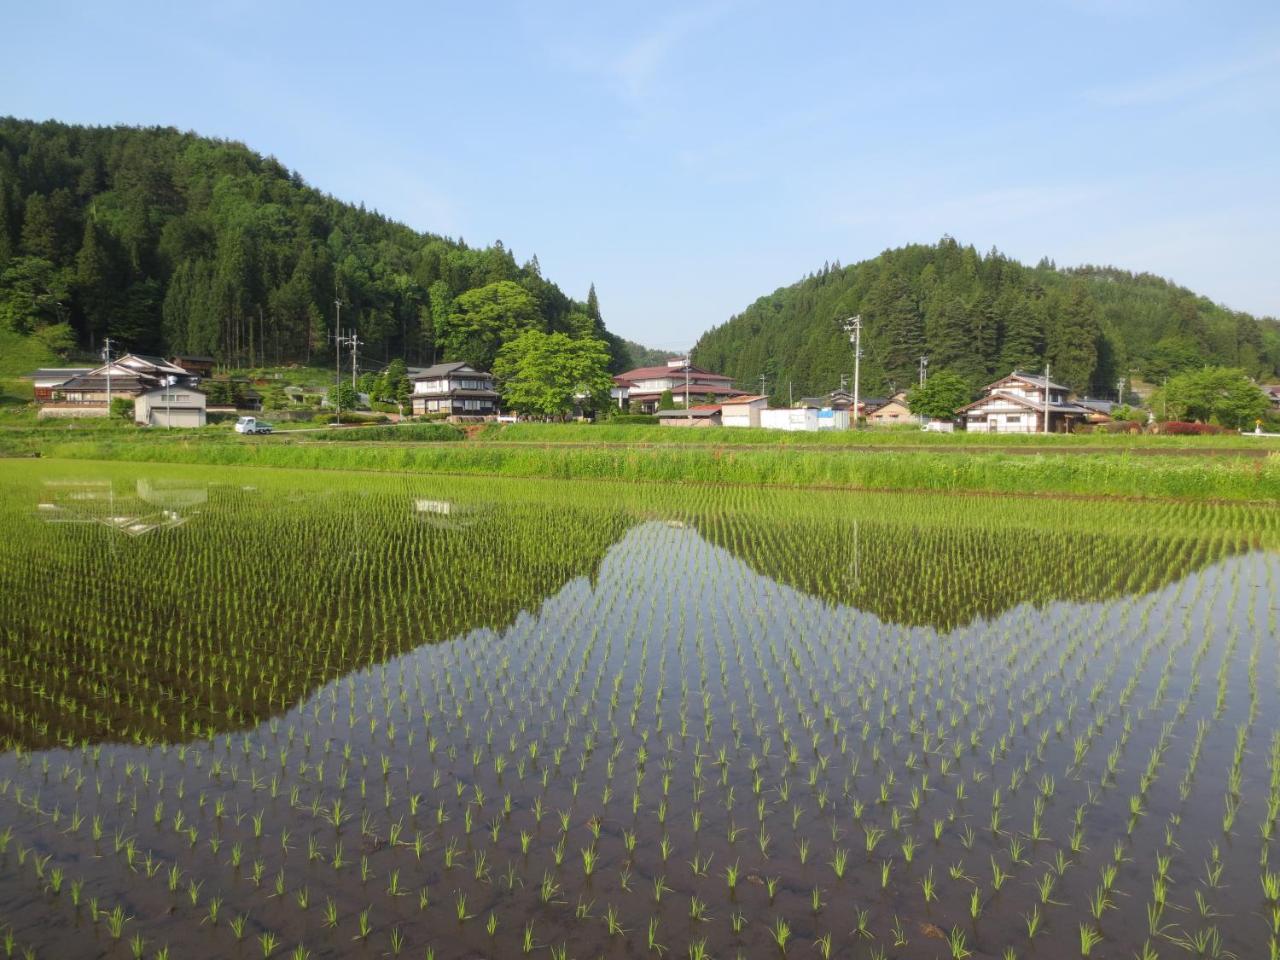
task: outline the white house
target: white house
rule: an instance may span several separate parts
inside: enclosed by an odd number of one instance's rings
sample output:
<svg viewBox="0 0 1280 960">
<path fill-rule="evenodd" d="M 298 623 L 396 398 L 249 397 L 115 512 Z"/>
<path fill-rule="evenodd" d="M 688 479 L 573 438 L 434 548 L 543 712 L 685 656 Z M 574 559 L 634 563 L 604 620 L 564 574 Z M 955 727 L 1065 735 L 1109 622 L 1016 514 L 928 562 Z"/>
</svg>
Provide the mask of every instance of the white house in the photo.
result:
<svg viewBox="0 0 1280 960">
<path fill-rule="evenodd" d="M 203 392 L 195 388 L 183 386 L 163 386 L 142 391 L 134 400 L 134 418 L 136 423 L 148 426 L 167 428 L 186 428 L 203 427 L 206 423 L 207 398 Z"/>
<path fill-rule="evenodd" d="M 629 402 L 633 412 L 653 413 L 656 409 L 664 392 L 670 392 L 675 403 L 684 405 L 686 392 L 690 403 L 719 402 L 743 396 L 745 392 L 732 387 L 732 377 L 716 374 L 690 364 L 684 359 L 671 359 L 665 365 L 636 368 L 614 377 L 614 387 L 610 394 L 621 406 Z"/>
<path fill-rule="evenodd" d="M 723 426 L 730 427 L 760 427 L 761 411 L 766 410 L 768 406 L 768 397 L 759 395 L 749 395 L 736 397 L 721 404 L 721 421 Z"/>
<path fill-rule="evenodd" d="M 412 410 L 415 415 L 442 413 L 455 416 L 483 417 L 496 413 L 499 395 L 495 388 L 497 382 L 491 373 L 480 371 L 463 362 L 446 362 L 429 367 L 413 375 Z"/>
<path fill-rule="evenodd" d="M 1092 411 L 1069 399 L 1069 388 L 1040 376 L 1016 371 L 985 387 L 986 396 L 958 411 L 964 419 L 967 431 L 999 433 L 1045 433 L 1046 401 L 1050 432 L 1069 432 L 1074 425 L 1085 421 Z"/>
</svg>

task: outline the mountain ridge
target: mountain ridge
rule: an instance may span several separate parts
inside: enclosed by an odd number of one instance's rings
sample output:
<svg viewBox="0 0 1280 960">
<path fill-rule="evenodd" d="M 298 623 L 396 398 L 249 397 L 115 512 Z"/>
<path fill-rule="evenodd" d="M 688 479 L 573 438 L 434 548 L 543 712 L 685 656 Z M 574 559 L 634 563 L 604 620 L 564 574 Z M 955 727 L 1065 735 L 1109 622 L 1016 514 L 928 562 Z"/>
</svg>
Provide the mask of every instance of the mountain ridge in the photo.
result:
<svg viewBox="0 0 1280 960">
<path fill-rule="evenodd" d="M 946 235 L 936 244 L 914 244 L 892 249 L 848 267 L 831 263 L 793 284 L 776 289 L 702 335 L 693 349 L 694 362 L 734 377 L 739 384 L 757 385 L 761 376 L 782 396 L 789 381 L 794 393 L 824 393 L 852 375 L 852 349 L 838 319 L 860 314 L 863 320 L 863 390 L 884 393 L 916 383 L 922 356 L 928 358 L 928 371 L 951 369 L 976 387 L 1016 368 L 1041 370 L 1049 361 L 1056 379 L 1094 396 L 1116 396 L 1118 381 L 1139 376 L 1152 381 L 1207 363 L 1238 367 L 1260 380 L 1280 376 L 1280 322 L 1225 307 L 1161 277 L 1094 264 L 1062 269 L 1046 258 L 1031 268 L 993 249 L 984 255 Z"/>
</svg>

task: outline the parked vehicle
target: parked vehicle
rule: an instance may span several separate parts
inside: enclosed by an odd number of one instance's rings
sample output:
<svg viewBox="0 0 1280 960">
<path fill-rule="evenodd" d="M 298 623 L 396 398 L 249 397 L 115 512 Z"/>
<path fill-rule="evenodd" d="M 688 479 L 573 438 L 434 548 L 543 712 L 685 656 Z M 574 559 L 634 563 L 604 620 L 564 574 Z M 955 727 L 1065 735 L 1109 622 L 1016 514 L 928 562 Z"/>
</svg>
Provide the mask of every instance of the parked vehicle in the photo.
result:
<svg viewBox="0 0 1280 960">
<path fill-rule="evenodd" d="M 238 418 L 234 428 L 236 433 L 247 434 L 268 434 L 272 433 L 273 428 L 271 424 L 251 416 L 243 416 Z"/>
</svg>

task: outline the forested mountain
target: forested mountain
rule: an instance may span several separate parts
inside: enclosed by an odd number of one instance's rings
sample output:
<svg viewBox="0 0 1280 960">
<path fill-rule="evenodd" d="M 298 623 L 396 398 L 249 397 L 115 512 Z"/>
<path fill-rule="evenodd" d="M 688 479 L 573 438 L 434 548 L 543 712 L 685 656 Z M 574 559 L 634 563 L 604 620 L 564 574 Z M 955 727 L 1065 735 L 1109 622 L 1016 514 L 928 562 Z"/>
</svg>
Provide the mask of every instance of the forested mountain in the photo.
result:
<svg viewBox="0 0 1280 960">
<path fill-rule="evenodd" d="M 1114 396 L 1118 379 L 1138 375 L 1154 383 L 1173 373 L 1207 363 L 1238 367 L 1255 377 L 1274 380 L 1280 372 L 1280 323 L 1227 309 L 1158 277 L 1105 267 L 1058 268 L 1048 260 L 1029 268 L 994 251 L 984 255 L 945 236 L 938 244 L 905 246 L 852 266 L 826 265 L 819 273 L 758 300 L 740 314 L 704 334 L 692 351 L 696 364 L 734 377 L 740 385 L 753 385 L 764 374 L 773 393 L 784 395 L 789 380 L 796 395 L 830 390 L 853 371 L 852 349 L 840 321 L 857 313 L 863 317 L 863 393 L 902 390 L 916 382 L 920 356 L 928 356 L 929 370 L 951 369 L 976 387 L 1016 368 L 1040 370 L 1048 359 L 1054 379 L 1098 397 Z"/>
<path fill-rule="evenodd" d="M 244 366 L 303 361 L 331 352 L 336 300 L 342 301 L 341 325 L 356 328 L 368 358 L 403 357 L 411 363 L 449 358 L 489 366 L 500 344 L 527 327 L 606 339 L 616 370 L 628 365 L 630 352 L 604 328 L 593 288 L 586 302 L 575 301 L 541 275 L 536 257 L 522 264 L 500 242 L 485 249 L 411 229 L 372 211 L 346 204 L 307 186 L 298 174 L 238 143 L 209 139 L 167 128 L 90 127 L 0 118 L 0 321 L 21 333 L 33 333 L 60 348 L 93 349 L 108 335 L 127 350 L 212 355 L 224 363 Z"/>
<path fill-rule="evenodd" d="M 624 345 L 629 353 L 631 368 L 661 365 L 667 361 L 681 355 L 675 352 L 649 348 L 630 340 L 624 340 Z"/>
</svg>

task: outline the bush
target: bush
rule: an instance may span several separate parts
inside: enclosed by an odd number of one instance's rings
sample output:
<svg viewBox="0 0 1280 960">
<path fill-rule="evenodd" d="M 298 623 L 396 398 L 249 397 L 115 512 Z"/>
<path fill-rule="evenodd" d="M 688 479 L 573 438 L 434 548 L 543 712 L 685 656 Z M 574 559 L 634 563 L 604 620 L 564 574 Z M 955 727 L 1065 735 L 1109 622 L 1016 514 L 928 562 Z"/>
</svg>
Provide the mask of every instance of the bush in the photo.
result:
<svg viewBox="0 0 1280 960">
<path fill-rule="evenodd" d="M 389 422 L 389 418 L 383 414 L 372 415 L 348 412 L 344 410 L 341 414 L 340 419 L 341 424 L 384 424 Z M 336 418 L 332 411 L 315 415 L 311 421 L 320 424 L 332 424 Z"/>
<path fill-rule="evenodd" d="M 1228 432 L 1225 428 L 1215 424 L 1194 422 L 1174 421 L 1166 421 L 1158 426 L 1158 432 L 1164 435 L 1176 436 L 1181 435 L 1193 436 L 1212 435 L 1218 435 Z"/>
<path fill-rule="evenodd" d="M 643 425 L 647 426 L 658 425 L 660 421 L 656 416 L 641 414 L 619 414 L 609 418 L 605 422 L 609 425 Z"/>
<path fill-rule="evenodd" d="M 133 420 L 135 408 L 134 399 L 127 397 L 117 397 L 112 398 L 109 409 L 109 417 L 112 419 L 118 419 Z"/>
<path fill-rule="evenodd" d="M 397 426 L 390 425 L 370 427 L 365 429 L 336 431 L 324 439 L 343 441 L 433 442 L 443 442 L 461 440 L 465 438 L 464 431 L 454 425 L 437 423 L 410 423 Z"/>
</svg>

